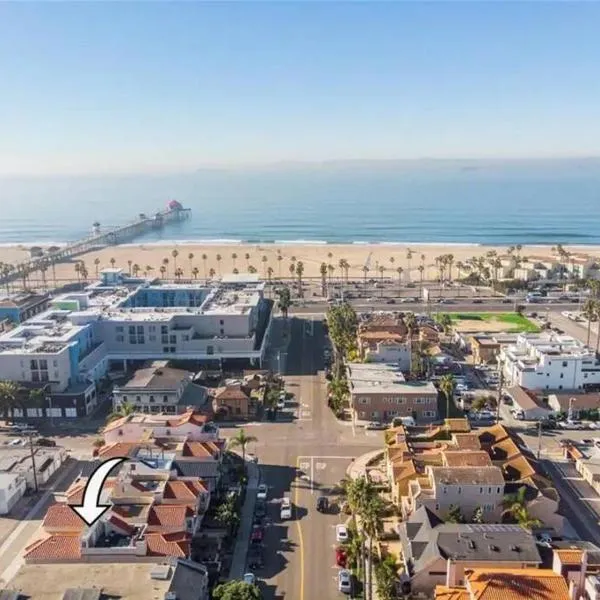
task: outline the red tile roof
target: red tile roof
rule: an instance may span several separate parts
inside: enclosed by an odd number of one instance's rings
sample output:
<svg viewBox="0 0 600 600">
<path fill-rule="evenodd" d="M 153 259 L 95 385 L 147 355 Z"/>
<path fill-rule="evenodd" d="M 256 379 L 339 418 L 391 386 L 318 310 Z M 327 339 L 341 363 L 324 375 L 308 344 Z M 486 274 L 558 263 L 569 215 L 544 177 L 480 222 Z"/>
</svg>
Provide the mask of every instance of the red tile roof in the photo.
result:
<svg viewBox="0 0 600 600">
<path fill-rule="evenodd" d="M 148 533 L 145 537 L 147 545 L 147 556 L 171 556 L 181 558 L 185 558 L 189 557 L 191 536 L 184 531 L 168 534 L 152 533 Z"/>
<path fill-rule="evenodd" d="M 189 423 L 199 426 L 204 425 L 208 420 L 208 416 L 200 413 L 195 412 L 191 410 L 181 415 L 176 419 L 167 422 L 167 426 L 172 427 L 177 427 Z"/>
<path fill-rule="evenodd" d="M 49 507 L 47 511 L 42 526 L 50 533 L 54 530 L 60 529 L 64 531 L 69 531 L 75 533 L 82 531 L 85 525 L 81 518 L 74 511 L 68 504 L 62 503 L 56 503 Z"/>
<path fill-rule="evenodd" d="M 31 559 L 52 561 L 57 560 L 75 560 L 81 558 L 81 550 L 79 534 L 67 534 L 63 535 L 52 535 L 46 538 L 40 539 L 25 548 L 23 556 L 26 560 Z"/>
<path fill-rule="evenodd" d="M 83 500 L 83 493 L 85 489 L 87 481 L 87 478 L 79 478 L 65 492 L 67 504 L 72 505 L 81 504 Z M 116 484 L 116 478 L 109 478 L 104 481 L 103 488 L 105 489 L 109 488 L 113 489 Z"/>
<path fill-rule="evenodd" d="M 125 521 L 113 513 L 106 521 L 122 532 L 127 535 L 132 535 L 136 532 L 136 528 Z"/>
<path fill-rule="evenodd" d="M 106 445 L 100 448 L 99 449 L 97 454 L 99 458 L 106 459 L 122 457 L 128 457 L 131 451 L 136 447 L 140 445 L 139 443 L 115 442 L 115 443 Z"/>
<path fill-rule="evenodd" d="M 186 526 L 186 518 L 194 517 L 194 507 L 187 504 L 180 505 L 156 505 L 151 508 L 148 517 L 147 523 L 149 527 L 154 529 L 159 528 L 166 527 L 170 528 L 175 527 L 179 527 L 184 530 Z"/>
<path fill-rule="evenodd" d="M 192 500 L 196 500 L 201 493 L 207 493 L 208 491 L 201 479 L 195 480 L 175 480 L 166 482 L 163 495 L 164 499 L 177 500 L 188 503 Z"/>
<path fill-rule="evenodd" d="M 182 456 L 187 457 L 211 457 L 216 459 L 219 454 L 219 448 L 214 442 L 185 442 L 183 445 Z"/>
</svg>

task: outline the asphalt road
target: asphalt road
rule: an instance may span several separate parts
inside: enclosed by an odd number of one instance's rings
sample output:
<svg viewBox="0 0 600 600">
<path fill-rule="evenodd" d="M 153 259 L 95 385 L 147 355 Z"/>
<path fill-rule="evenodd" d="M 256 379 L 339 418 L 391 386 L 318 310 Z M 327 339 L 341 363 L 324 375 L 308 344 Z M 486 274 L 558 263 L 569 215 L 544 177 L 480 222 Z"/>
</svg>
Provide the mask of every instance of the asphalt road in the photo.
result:
<svg viewBox="0 0 600 600">
<path fill-rule="evenodd" d="M 475 303 L 470 299 L 456 299 L 451 303 L 431 303 L 428 308 L 432 312 L 455 312 L 459 311 L 472 312 L 509 312 L 514 310 L 514 302 L 504 303 L 500 300 L 487 300 L 481 303 Z M 416 303 L 395 303 L 395 304 L 367 302 L 363 300 L 354 300 L 350 302 L 356 311 L 396 311 L 427 312 L 427 307 L 424 302 Z M 294 303 L 290 309 L 290 314 L 298 315 L 325 314 L 330 306 L 325 302 L 313 302 L 302 306 Z M 529 304 L 519 303 L 525 306 L 525 312 L 532 312 L 545 313 L 546 306 L 551 312 L 576 309 L 578 303 L 542 304 Z"/>
<path fill-rule="evenodd" d="M 307 327 L 307 319 L 290 319 L 290 342 L 287 347 L 284 373 L 287 391 L 295 396 L 275 422 L 263 422 L 245 426 L 247 431 L 259 439 L 248 448 L 259 460 L 261 480 L 269 486 L 269 523 L 265 535 L 265 567 L 257 572 L 265 599 L 307 600 L 343 597 L 336 591 L 335 540 L 335 525 L 344 519 L 336 509 L 324 515 L 315 510 L 318 495 L 326 495 L 335 501 L 332 490 L 343 477 L 353 458 L 371 450 L 381 448 L 382 433 L 353 429 L 350 423 L 339 423 L 326 405 L 323 352 L 325 338 L 322 321 L 315 320 L 314 325 Z M 280 500 L 285 494 L 291 498 L 294 510 L 292 520 L 282 522 L 279 515 Z M 225 435 L 235 433 L 224 429 Z"/>
</svg>

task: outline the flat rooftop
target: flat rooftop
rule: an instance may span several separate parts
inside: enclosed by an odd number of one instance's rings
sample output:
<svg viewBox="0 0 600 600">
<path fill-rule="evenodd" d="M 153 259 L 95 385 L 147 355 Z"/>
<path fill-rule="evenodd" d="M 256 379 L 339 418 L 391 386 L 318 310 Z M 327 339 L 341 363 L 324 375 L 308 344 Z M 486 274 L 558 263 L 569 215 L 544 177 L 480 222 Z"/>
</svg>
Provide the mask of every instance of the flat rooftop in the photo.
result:
<svg viewBox="0 0 600 600">
<path fill-rule="evenodd" d="M 150 365 L 137 370 L 132 376 L 121 388 L 128 391 L 132 389 L 140 389 L 170 391 L 177 390 L 183 381 L 191 378 L 193 374 L 181 369 L 175 369 L 168 366 L 168 361 L 155 361 Z"/>
<path fill-rule="evenodd" d="M 76 588 L 102 590 L 103 597 L 118 598 L 125 600 L 163 600 L 170 586 L 173 568 L 170 575 L 166 580 L 151 579 L 151 572 L 161 563 L 127 563 L 119 562 L 100 564 L 95 563 L 75 564 L 24 564 L 10 583 L 6 585 L 5 589 L 18 590 L 24 596 L 37 600 L 62 600 L 65 590 Z"/>
<path fill-rule="evenodd" d="M 387 393 L 425 395 L 437 394 L 437 390 L 431 381 L 406 382 L 405 378 L 401 371 L 393 365 L 377 364 L 350 363 L 348 366 L 348 377 L 350 384 L 352 393 Z"/>
</svg>

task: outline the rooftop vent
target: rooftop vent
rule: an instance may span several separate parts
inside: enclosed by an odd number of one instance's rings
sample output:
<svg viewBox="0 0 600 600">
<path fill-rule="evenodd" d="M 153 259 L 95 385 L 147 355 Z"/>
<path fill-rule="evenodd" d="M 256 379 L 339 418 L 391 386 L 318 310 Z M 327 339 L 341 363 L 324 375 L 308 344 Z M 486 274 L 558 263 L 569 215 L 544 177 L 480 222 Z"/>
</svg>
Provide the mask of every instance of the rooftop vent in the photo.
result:
<svg viewBox="0 0 600 600">
<path fill-rule="evenodd" d="M 473 540 L 469 540 L 468 543 L 468 547 L 473 550 L 477 549 L 476 548 L 475 542 Z"/>
<path fill-rule="evenodd" d="M 499 551 L 499 547 L 493 544 L 490 544 L 489 547 L 490 551 L 497 552 Z"/>
<path fill-rule="evenodd" d="M 514 552 L 520 552 L 520 547 L 516 545 L 511 545 L 510 550 Z"/>
</svg>

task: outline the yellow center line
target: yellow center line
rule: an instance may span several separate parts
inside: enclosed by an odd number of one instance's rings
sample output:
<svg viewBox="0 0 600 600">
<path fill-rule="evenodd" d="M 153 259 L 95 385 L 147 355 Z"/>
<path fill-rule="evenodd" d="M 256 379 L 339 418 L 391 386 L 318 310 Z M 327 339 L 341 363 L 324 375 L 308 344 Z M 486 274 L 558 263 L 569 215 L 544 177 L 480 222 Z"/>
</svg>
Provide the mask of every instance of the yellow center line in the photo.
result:
<svg viewBox="0 0 600 600">
<path fill-rule="evenodd" d="M 296 522 L 299 538 L 300 560 L 300 589 L 299 600 L 304 600 L 304 547 L 302 530 L 300 521 L 297 516 L 298 510 L 298 503 L 299 485 L 300 481 L 297 475 L 294 483 L 296 483 L 294 501 L 294 505 L 296 513 Z M 296 463 L 297 471 L 296 476 L 300 468 L 300 458 L 298 455 Z"/>
</svg>

